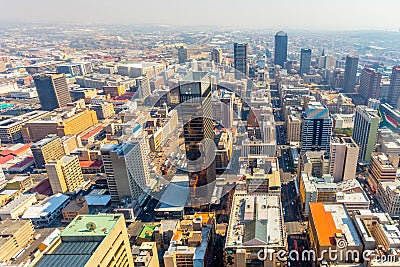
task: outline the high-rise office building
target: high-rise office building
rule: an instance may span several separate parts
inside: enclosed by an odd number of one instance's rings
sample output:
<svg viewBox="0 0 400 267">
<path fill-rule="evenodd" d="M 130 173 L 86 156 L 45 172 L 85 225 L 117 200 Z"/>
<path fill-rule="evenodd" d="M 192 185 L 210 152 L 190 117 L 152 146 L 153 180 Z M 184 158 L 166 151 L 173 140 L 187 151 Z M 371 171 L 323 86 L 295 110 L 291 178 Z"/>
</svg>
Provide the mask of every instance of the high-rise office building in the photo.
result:
<svg viewBox="0 0 400 267">
<path fill-rule="evenodd" d="M 392 70 L 392 71 L 389 88 L 388 97 L 389 104 L 390 104 L 394 107 L 398 107 L 398 102 L 400 98 L 400 66 L 394 66 Z"/>
<path fill-rule="evenodd" d="M 212 61 L 213 61 L 217 64 L 221 64 L 222 62 L 222 50 L 219 48 L 213 48 L 212 53 L 211 51 L 211 55 Z"/>
<path fill-rule="evenodd" d="M 135 201 L 140 200 L 146 188 L 146 182 L 150 177 L 150 172 L 147 158 L 143 158 L 142 153 L 143 146 L 141 146 L 139 142 L 130 142 L 122 144 L 107 144 L 102 146 L 100 150 L 107 179 L 108 188 L 113 202 L 118 202 L 125 198 L 130 198 Z"/>
<path fill-rule="evenodd" d="M 378 99 L 379 97 L 381 82 L 382 75 L 381 73 L 369 68 L 364 68 L 360 76 L 360 86 L 358 92 L 367 101 L 371 98 Z"/>
<path fill-rule="evenodd" d="M 346 59 L 345 68 L 344 87 L 344 91 L 347 92 L 354 92 L 357 81 L 356 80 L 357 71 L 358 63 L 358 57 L 352 56 L 347 56 Z"/>
<path fill-rule="evenodd" d="M 55 239 L 43 252 L 41 252 L 29 266 L 34 267 L 63 266 L 130 266 L 144 266 L 134 264 L 128 235 L 123 214 L 99 214 L 97 215 L 78 215 Z"/>
<path fill-rule="evenodd" d="M 378 115 L 376 110 L 370 109 L 365 106 L 356 106 L 356 112 L 354 122 L 354 127 L 352 137 L 354 141 L 358 144 L 360 150 L 359 157 L 359 161 L 364 162 L 369 162 L 371 158 L 371 154 L 374 150 L 377 142 L 377 135 L 380 119 Z"/>
<path fill-rule="evenodd" d="M 280 31 L 275 34 L 275 46 L 274 59 L 274 63 L 275 65 L 279 65 L 284 68 L 284 64 L 287 60 L 287 51 L 288 41 L 288 37 L 287 33 L 283 32 L 284 31 Z"/>
<path fill-rule="evenodd" d="M 56 161 L 51 161 L 45 165 L 47 173 L 52 190 L 53 194 L 60 193 L 72 192 L 78 189 L 84 182 L 82 172 L 79 161 L 77 156 L 63 156 L 62 158 Z"/>
<path fill-rule="evenodd" d="M 246 43 L 234 43 L 234 61 L 235 75 L 235 79 L 241 79 L 246 77 L 248 73 L 247 54 L 248 44 Z"/>
<path fill-rule="evenodd" d="M 185 46 L 181 46 L 177 48 L 178 52 L 178 63 L 181 64 L 182 64 L 188 61 L 189 57 L 189 52 L 187 47 Z"/>
<path fill-rule="evenodd" d="M 191 72 L 181 81 L 179 81 L 179 96 L 181 116 L 183 122 L 184 132 L 183 132 L 187 158 L 188 160 L 188 167 L 191 196 L 191 206 L 201 206 L 209 203 L 214 188 L 216 175 L 214 155 L 214 136 L 213 113 L 211 101 L 212 86 L 210 73 L 202 72 Z"/>
<path fill-rule="evenodd" d="M 71 98 L 69 93 L 68 86 L 66 80 L 65 74 L 48 73 L 40 75 L 34 77 L 34 81 L 38 95 L 42 108 L 42 110 L 51 111 L 57 108 L 64 107 L 71 102 Z"/>
<path fill-rule="evenodd" d="M 333 177 L 335 182 L 341 182 L 341 181 L 355 178 L 357 165 L 357 161 L 359 152 L 359 148 L 358 146 L 351 137 L 333 137 L 331 142 L 330 159 L 330 173 Z"/>
<path fill-rule="evenodd" d="M 312 50 L 310 49 L 301 49 L 300 67 L 300 75 L 306 74 L 310 72 L 311 66 L 311 58 Z"/>
<path fill-rule="evenodd" d="M 52 160 L 58 160 L 62 158 L 65 154 L 62 143 L 61 138 L 56 135 L 51 135 L 35 143 L 31 146 L 31 150 L 35 160 L 36 167 L 40 169 L 45 167 L 45 164 Z"/>
<path fill-rule="evenodd" d="M 329 114 L 329 110 L 320 103 L 318 102 L 310 102 L 307 106 L 305 111 L 302 116 L 302 128 L 301 137 L 302 151 L 317 151 L 324 150 L 329 153 L 330 149 L 330 142 L 332 131 L 333 122 Z"/>
</svg>

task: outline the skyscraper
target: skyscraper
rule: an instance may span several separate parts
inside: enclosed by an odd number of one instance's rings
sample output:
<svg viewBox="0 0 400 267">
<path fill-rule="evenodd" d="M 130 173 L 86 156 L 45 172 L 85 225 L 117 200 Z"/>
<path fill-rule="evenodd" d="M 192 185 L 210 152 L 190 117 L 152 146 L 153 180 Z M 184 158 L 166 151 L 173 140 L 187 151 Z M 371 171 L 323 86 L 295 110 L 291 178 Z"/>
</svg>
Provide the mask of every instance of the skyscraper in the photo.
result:
<svg viewBox="0 0 400 267">
<path fill-rule="evenodd" d="M 126 143 L 113 145 L 114 144 L 109 144 L 103 145 L 100 150 L 107 179 L 108 188 L 113 202 L 118 202 L 125 198 L 130 198 L 135 201 L 140 200 L 146 188 L 146 181 L 150 179 L 150 172 L 147 159 L 143 157 L 142 149 L 144 149 L 139 142 L 130 142 Z"/>
<path fill-rule="evenodd" d="M 217 64 L 221 64 L 222 62 L 222 50 L 219 48 L 213 48 L 212 52 L 211 53 L 212 60 Z"/>
<path fill-rule="evenodd" d="M 59 266 L 140 266 L 144 265 L 135 265 L 133 261 L 131 248 L 123 214 L 98 214 L 96 215 L 79 215 L 62 231 L 60 235 L 56 236 L 54 241 L 49 244 L 49 246 L 34 259 L 29 266 L 34 267 Z"/>
<path fill-rule="evenodd" d="M 358 57 L 352 56 L 347 56 L 346 59 L 345 68 L 344 87 L 344 91 L 349 93 L 354 92 L 354 91 L 356 84 L 356 79 L 358 63 Z"/>
<path fill-rule="evenodd" d="M 352 137 L 354 141 L 358 144 L 360 150 L 359 157 L 359 161 L 364 162 L 369 162 L 371 158 L 371 153 L 374 151 L 377 140 L 377 136 L 378 128 L 380 120 L 376 110 L 370 109 L 365 106 L 356 106 L 356 112 L 354 122 L 354 127 Z"/>
<path fill-rule="evenodd" d="M 350 179 L 355 178 L 357 165 L 357 161 L 359 152 L 359 147 L 351 137 L 333 137 L 331 142 L 330 161 L 330 173 L 333 177 L 335 182 L 339 182 Z"/>
<path fill-rule="evenodd" d="M 55 161 L 51 161 L 45 165 L 47 173 L 52 190 L 53 194 L 59 193 L 72 192 L 78 189 L 78 187 L 82 185 L 84 181 L 79 161 L 77 156 L 64 156 L 60 159 Z"/>
<path fill-rule="evenodd" d="M 382 74 L 372 69 L 366 68 L 365 67 L 362 71 L 360 78 L 360 86 L 358 91 L 360 95 L 362 95 L 366 101 L 371 98 L 378 99 L 379 97 Z"/>
<path fill-rule="evenodd" d="M 392 70 L 392 71 L 389 88 L 388 98 L 389 104 L 390 104 L 394 107 L 398 107 L 398 103 L 400 96 L 400 66 L 394 66 Z"/>
<path fill-rule="evenodd" d="M 214 155 L 214 127 L 212 117 L 213 113 L 211 101 L 212 86 L 210 81 L 211 77 L 210 73 L 202 72 L 191 72 L 183 80 L 179 82 L 179 86 L 180 116 L 183 121 L 184 132 L 183 132 L 187 158 L 188 160 L 188 167 L 191 197 L 191 206 L 201 206 L 209 203 L 214 187 L 216 175 Z"/>
<path fill-rule="evenodd" d="M 310 72 L 311 66 L 311 58 L 312 50 L 310 49 L 303 49 L 305 48 L 301 49 L 300 69 L 300 75 L 306 74 Z"/>
<path fill-rule="evenodd" d="M 248 73 L 247 56 L 247 52 L 248 44 L 246 43 L 234 43 L 234 61 L 235 75 L 235 79 L 241 79 L 246 77 Z"/>
<path fill-rule="evenodd" d="M 178 48 L 178 63 L 181 64 L 182 64 L 188 61 L 189 55 L 188 48 L 185 46 L 181 46 L 179 47 Z"/>
<path fill-rule="evenodd" d="M 65 74 L 47 73 L 49 74 L 45 74 L 39 75 L 34 77 L 34 81 L 40 102 L 43 110 L 51 111 L 57 108 L 64 107 L 71 102 L 71 98 L 69 93 L 68 86 L 66 80 Z"/>
<path fill-rule="evenodd" d="M 279 65 L 284 68 L 284 64 L 287 60 L 287 54 L 288 38 L 287 33 L 283 32 L 284 31 L 280 31 L 275 34 L 275 46 L 274 59 L 274 63 L 275 65 Z"/>
<path fill-rule="evenodd" d="M 329 153 L 330 149 L 330 142 L 332 131 L 332 120 L 329 114 L 329 110 L 320 103 L 318 102 L 310 102 L 307 106 L 302 118 L 301 147 L 301 151 L 319 151 L 324 150 Z"/>
</svg>

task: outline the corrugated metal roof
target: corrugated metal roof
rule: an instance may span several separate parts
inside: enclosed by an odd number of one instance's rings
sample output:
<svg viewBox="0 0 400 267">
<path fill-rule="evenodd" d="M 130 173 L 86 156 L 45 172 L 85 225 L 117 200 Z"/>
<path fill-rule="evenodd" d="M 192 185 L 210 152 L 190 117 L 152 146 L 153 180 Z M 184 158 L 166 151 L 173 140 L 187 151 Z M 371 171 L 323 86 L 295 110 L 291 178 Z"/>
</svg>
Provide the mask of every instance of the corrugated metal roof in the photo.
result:
<svg viewBox="0 0 400 267">
<path fill-rule="evenodd" d="M 84 267 L 89 260 L 96 249 L 101 242 L 85 242 L 79 241 L 77 242 L 62 242 L 52 254 L 46 254 L 38 263 L 35 267 Z"/>
<path fill-rule="evenodd" d="M 89 259 L 90 259 L 91 255 L 64 255 L 50 254 L 46 254 L 38 263 L 35 267 L 84 267 Z"/>
<path fill-rule="evenodd" d="M 80 254 L 92 254 L 95 250 L 99 244 L 99 242 L 84 242 L 80 241 L 78 242 L 62 242 L 60 245 L 53 254 L 63 255 Z"/>
</svg>

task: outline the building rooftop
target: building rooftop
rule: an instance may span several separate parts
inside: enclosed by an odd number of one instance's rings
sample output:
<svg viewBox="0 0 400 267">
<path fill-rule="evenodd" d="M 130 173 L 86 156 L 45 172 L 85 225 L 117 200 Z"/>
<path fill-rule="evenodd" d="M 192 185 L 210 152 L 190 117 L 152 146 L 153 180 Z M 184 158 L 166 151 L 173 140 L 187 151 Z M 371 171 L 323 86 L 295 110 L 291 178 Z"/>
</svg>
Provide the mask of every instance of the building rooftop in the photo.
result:
<svg viewBox="0 0 400 267">
<path fill-rule="evenodd" d="M 162 195 L 156 209 L 158 210 L 162 210 L 179 207 L 185 207 L 189 196 L 190 195 L 189 178 L 187 175 L 175 175 L 170 182 Z"/>
<path fill-rule="evenodd" d="M 60 138 L 56 135 L 49 135 L 49 136 L 33 144 L 31 148 L 38 148 L 43 146 L 58 138 Z"/>
<path fill-rule="evenodd" d="M 19 196 L 2 208 L 0 210 L 0 214 L 7 213 L 11 212 L 12 211 L 19 206 L 29 199 L 34 198 L 36 201 L 36 194 L 23 194 Z"/>
<path fill-rule="evenodd" d="M 60 193 L 53 195 L 39 204 L 36 204 L 32 206 L 28 207 L 28 208 L 25 212 L 22 217 L 24 219 L 38 219 L 42 217 L 46 216 L 56 210 L 67 201 L 69 200 L 69 197 Z"/>
<path fill-rule="evenodd" d="M 28 223 L 30 223 L 30 221 L 24 220 L 11 220 L 7 219 L 5 220 L 0 222 L 0 240 L 2 237 L 6 237 L 12 235 Z"/>
<path fill-rule="evenodd" d="M 63 242 L 50 254 L 45 254 L 35 266 L 36 267 L 62 266 L 71 267 L 85 267 L 90 258 L 97 248 L 100 242 L 96 241 L 82 241 L 80 242 Z"/>
<path fill-rule="evenodd" d="M 362 246 L 362 243 L 355 226 L 354 225 L 346 209 L 343 205 L 331 204 L 324 204 L 325 211 L 331 213 L 335 224 L 336 228 L 340 229 L 343 234 L 345 235 L 348 247 L 349 246 Z"/>
<path fill-rule="evenodd" d="M 120 214 L 112 214 L 114 215 L 106 214 L 98 214 L 96 215 L 79 215 L 62 231 L 61 236 L 63 240 L 67 237 L 81 237 L 106 236 L 114 228 L 120 218 L 124 216 Z M 92 226 L 92 230 L 88 227 Z"/>
<path fill-rule="evenodd" d="M 333 219 L 332 213 L 325 211 L 324 204 L 319 202 L 315 203 L 311 202 L 310 205 L 311 216 L 312 216 L 317 233 L 320 246 L 332 246 L 331 239 L 334 235 L 338 233 L 342 233 L 342 229 L 337 229 L 335 223 Z"/>
<path fill-rule="evenodd" d="M 232 210 L 230 216 L 230 220 L 227 233 L 226 247 L 281 247 L 285 245 L 282 213 L 280 199 L 278 195 L 271 194 L 259 195 L 235 194 L 233 199 Z"/>
<path fill-rule="evenodd" d="M 153 235 L 154 229 L 159 226 L 155 224 L 145 224 L 139 234 L 138 237 L 139 238 L 151 239 L 151 238 Z"/>
</svg>

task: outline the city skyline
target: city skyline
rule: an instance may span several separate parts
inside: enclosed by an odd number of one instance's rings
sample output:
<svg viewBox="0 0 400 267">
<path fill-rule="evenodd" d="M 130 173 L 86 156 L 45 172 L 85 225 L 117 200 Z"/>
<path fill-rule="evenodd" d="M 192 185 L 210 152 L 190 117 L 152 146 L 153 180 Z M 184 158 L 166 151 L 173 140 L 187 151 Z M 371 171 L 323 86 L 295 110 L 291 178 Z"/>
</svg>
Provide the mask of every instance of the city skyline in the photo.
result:
<svg viewBox="0 0 400 267">
<path fill-rule="evenodd" d="M 68 5 L 62 7 L 63 13 L 59 12 L 60 4 L 47 0 L 42 0 L 38 2 L 23 1 L 25 8 L 21 11 L 21 2 L 7 2 L 2 5 L 10 12 L 2 14 L 1 23 L 49 23 L 94 24 L 100 25 L 115 24 L 142 25 L 153 25 L 169 27 L 176 26 L 218 26 L 226 28 L 234 27 L 240 29 L 244 28 L 259 29 L 273 29 L 280 28 L 285 29 L 324 30 L 380 30 L 399 31 L 400 23 L 396 19 L 396 6 L 400 7 L 398 1 L 392 0 L 385 0 L 377 2 L 371 0 L 363 1 L 350 1 L 339 0 L 333 5 L 328 2 L 311 0 L 301 1 L 292 0 L 281 3 L 266 3 L 260 0 L 251 1 L 248 5 L 243 5 L 238 9 L 239 1 L 229 1 L 225 0 L 216 2 L 206 0 L 201 3 L 196 3 L 196 12 L 192 11 L 193 6 L 180 0 L 147 2 L 134 2 L 123 0 L 119 0 L 111 2 L 89 0 L 84 2 L 75 0 L 71 0 Z M 376 11 L 379 6 L 379 15 Z M 181 16 L 172 15 L 177 13 Z M 134 12 L 138 10 L 142 12 Z"/>
</svg>

